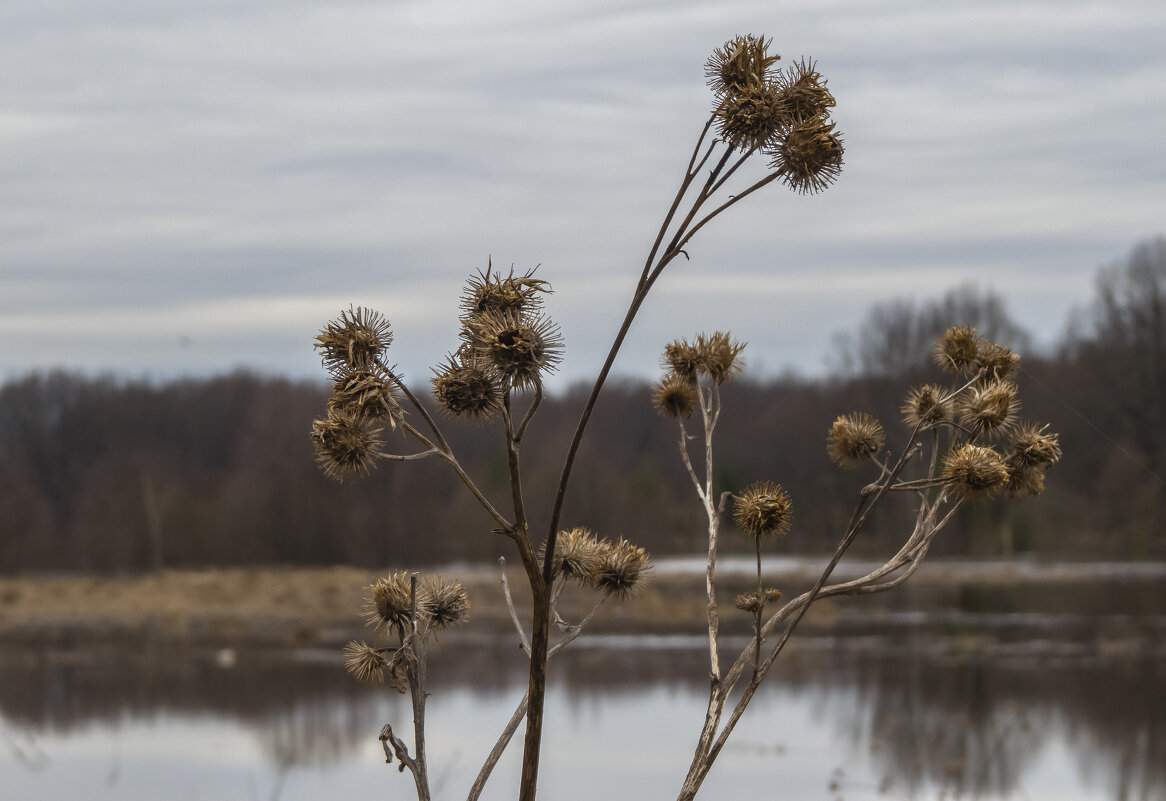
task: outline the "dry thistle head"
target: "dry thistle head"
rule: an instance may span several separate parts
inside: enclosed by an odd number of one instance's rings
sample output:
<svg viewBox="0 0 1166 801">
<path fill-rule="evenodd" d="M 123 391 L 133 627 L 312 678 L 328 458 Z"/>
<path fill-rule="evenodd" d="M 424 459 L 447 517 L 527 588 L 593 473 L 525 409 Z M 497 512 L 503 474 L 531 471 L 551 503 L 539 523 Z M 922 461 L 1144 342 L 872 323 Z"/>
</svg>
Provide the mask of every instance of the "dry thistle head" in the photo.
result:
<svg viewBox="0 0 1166 801">
<path fill-rule="evenodd" d="M 832 426 L 827 439 L 827 452 L 831 459 L 844 468 L 851 468 L 860 466 L 880 452 L 885 442 L 885 433 L 882 425 L 876 418 L 864 412 L 855 412 L 838 417 Z"/>
<path fill-rule="evenodd" d="M 983 342 L 974 365 L 975 371 L 984 373 L 983 381 L 1004 380 L 1010 377 L 1015 371 L 1020 360 L 1020 356 L 1005 346 L 993 343 Z"/>
<path fill-rule="evenodd" d="M 818 193 L 828 187 L 840 174 L 843 163 L 844 146 L 842 140 L 835 130 L 835 124 L 822 117 L 815 117 L 796 121 L 781 139 L 772 148 L 772 168 L 781 175 L 787 186 L 802 194 Z"/>
<path fill-rule="evenodd" d="M 462 294 L 461 307 L 465 319 L 486 313 L 517 314 L 536 312 L 541 305 L 542 295 L 551 293 L 549 282 L 534 278 L 535 268 L 522 275 L 514 275 L 513 268 L 508 276 L 493 274 L 489 264 L 487 270 L 469 278 Z"/>
<path fill-rule="evenodd" d="M 918 425 L 922 428 L 929 427 L 937 423 L 952 420 L 953 414 L 951 399 L 945 399 L 947 392 L 944 388 L 931 384 L 925 384 L 911 390 L 900 409 L 904 416 L 903 419 L 906 424 L 913 427 Z"/>
<path fill-rule="evenodd" d="M 942 475 L 955 495 L 966 500 L 970 500 L 995 494 L 1005 487 L 1009 479 L 1009 471 L 1001 455 L 992 448 L 969 443 L 950 453 L 945 457 Z"/>
<path fill-rule="evenodd" d="M 728 333 L 719 331 L 707 336 L 703 333 L 698 336 L 695 347 L 697 354 L 697 371 L 720 384 L 728 380 L 742 368 L 738 358 L 746 345 L 731 339 Z"/>
<path fill-rule="evenodd" d="M 963 326 L 952 326 L 937 339 L 933 347 L 933 360 L 945 372 L 952 375 L 966 375 L 972 373 L 976 368 L 983 343 L 975 328 Z"/>
<path fill-rule="evenodd" d="M 475 421 L 486 421 L 493 417 L 501 405 L 500 391 L 494 378 L 471 355 L 463 351 L 456 355 L 448 355 L 446 363 L 435 369 L 432 384 L 436 401 L 449 414 L 456 417 L 464 416 Z"/>
<path fill-rule="evenodd" d="M 530 317 L 511 313 L 487 312 L 466 320 L 466 331 L 476 360 L 489 366 L 497 378 L 517 388 L 531 388 L 540 383 L 543 375 L 554 371 L 561 359 L 562 344 L 558 329 L 549 319 L 541 316 Z"/>
<path fill-rule="evenodd" d="M 750 613 L 754 613 L 763 609 L 766 604 L 778 601 L 782 596 L 780 590 L 774 588 L 765 590 L 761 593 L 755 592 L 737 594 L 734 605 L 738 609 Z"/>
<path fill-rule="evenodd" d="M 359 682 L 366 685 L 382 684 L 387 663 L 381 652 L 365 642 L 352 640 L 344 648 L 346 670 Z"/>
<path fill-rule="evenodd" d="M 792 526 L 792 500 L 789 494 L 779 485 L 763 480 L 749 486 L 734 498 L 734 519 L 738 527 L 750 535 L 756 538 L 787 534 Z"/>
<path fill-rule="evenodd" d="M 740 151 L 751 151 L 765 147 L 781 130 L 788 119 L 789 114 L 778 86 L 772 83 L 763 83 L 727 95 L 721 102 L 718 111 L 721 136 L 724 141 Z"/>
<path fill-rule="evenodd" d="M 835 99 L 826 87 L 826 82 L 816 68 L 814 62 L 803 58 L 790 66 L 780 80 L 782 103 L 791 124 L 801 121 L 820 117 L 824 118 L 835 105 Z"/>
<path fill-rule="evenodd" d="M 396 383 L 390 377 L 383 375 L 381 371 L 355 370 L 345 368 L 334 373 L 332 395 L 328 402 L 330 407 L 347 413 L 360 420 L 372 420 L 385 419 L 394 430 L 404 414 L 397 397 Z"/>
<path fill-rule="evenodd" d="M 470 604 L 468 595 L 459 581 L 443 581 L 438 575 L 427 575 L 422 577 L 418 584 L 418 595 L 424 597 L 424 608 L 430 629 L 449 629 L 464 622 L 469 618 Z"/>
<path fill-rule="evenodd" d="M 366 475 L 380 455 L 382 430 L 368 420 L 359 418 L 350 412 L 342 409 L 332 408 L 324 419 L 314 419 L 310 436 L 316 453 L 316 461 L 325 474 L 339 481 L 352 474 Z"/>
<path fill-rule="evenodd" d="M 695 380 L 700 363 L 700 352 L 697 346 L 691 344 L 686 340 L 676 340 L 666 346 L 661 362 L 664 368 L 682 379 L 690 381 Z"/>
<path fill-rule="evenodd" d="M 674 418 L 686 418 L 691 415 L 695 399 L 695 388 L 693 382 L 674 373 L 669 373 L 654 388 L 652 399 L 653 403 L 663 415 Z"/>
<path fill-rule="evenodd" d="M 735 37 L 714 51 L 706 63 L 706 73 L 710 87 L 719 100 L 744 92 L 753 87 L 762 86 L 770 82 L 772 66 L 781 58 L 778 54 L 770 55 L 766 52 L 771 41 L 761 36 L 745 35 Z"/>
<path fill-rule="evenodd" d="M 1015 422 L 1019 407 L 1016 385 L 1009 382 L 1001 381 L 989 384 L 970 387 L 959 399 L 957 405 L 961 421 L 976 433 L 997 434 L 1007 430 Z"/>
<path fill-rule="evenodd" d="M 596 575 L 593 586 L 598 590 L 612 596 L 622 599 L 630 597 L 646 578 L 650 569 L 649 556 L 646 550 L 632 544 L 621 538 L 617 543 L 602 542 L 601 565 Z"/>
<path fill-rule="evenodd" d="M 345 370 L 368 371 L 372 369 L 381 355 L 392 343 L 391 327 L 387 319 L 374 310 L 362 307 L 351 307 L 346 311 L 341 313 L 340 318 L 329 322 L 316 338 L 314 348 L 321 352 L 324 367 L 335 374 Z"/>
<path fill-rule="evenodd" d="M 1038 496 L 1045 488 L 1047 465 L 1030 465 L 1020 464 L 1013 466 L 1010 462 L 1009 469 L 1009 477 L 1005 489 L 1009 498 Z"/>
<path fill-rule="evenodd" d="M 1048 426 L 1029 422 L 1018 426 L 1011 437 L 1009 453 L 1009 462 L 1018 466 L 1048 466 L 1059 461 L 1062 455 L 1058 435 L 1047 431 Z"/>
<path fill-rule="evenodd" d="M 610 546 L 600 542 L 596 534 L 585 527 L 577 527 L 568 530 L 560 531 L 556 538 L 555 553 L 552 563 L 553 574 L 587 587 L 595 587 L 597 578 L 603 567 L 605 555 Z"/>
<path fill-rule="evenodd" d="M 379 578 L 367 588 L 365 618 L 368 624 L 378 628 L 390 629 L 395 628 L 400 632 L 410 631 L 412 624 L 413 607 L 411 574 L 407 571 L 401 570 L 393 573 L 387 577 Z M 419 619 L 423 619 L 425 615 L 424 602 L 419 589 L 417 600 L 417 614 Z"/>
</svg>

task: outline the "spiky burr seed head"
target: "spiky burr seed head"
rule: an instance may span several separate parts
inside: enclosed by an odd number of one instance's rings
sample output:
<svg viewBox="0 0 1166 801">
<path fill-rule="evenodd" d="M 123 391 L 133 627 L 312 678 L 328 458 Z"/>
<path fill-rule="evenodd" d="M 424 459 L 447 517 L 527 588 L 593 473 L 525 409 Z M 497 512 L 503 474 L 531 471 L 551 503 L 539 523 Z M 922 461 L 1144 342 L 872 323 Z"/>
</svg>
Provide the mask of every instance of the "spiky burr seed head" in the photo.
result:
<svg viewBox="0 0 1166 801">
<path fill-rule="evenodd" d="M 359 683 L 367 685 L 375 685 L 382 684 L 387 663 L 384 657 L 377 649 L 362 641 L 352 640 L 344 647 L 345 661 L 345 668 Z"/>
<path fill-rule="evenodd" d="M 957 407 L 961 421 L 976 432 L 995 435 L 1006 431 L 1015 423 L 1020 404 L 1017 395 L 1018 391 L 1016 385 L 1009 382 L 996 382 L 989 384 L 971 387 L 958 399 Z"/>
<path fill-rule="evenodd" d="M 802 194 L 813 194 L 824 190 L 840 175 L 843 164 L 844 144 L 833 123 L 822 117 L 815 117 L 798 121 L 773 145 L 771 167 L 778 172 L 788 187 Z"/>
<path fill-rule="evenodd" d="M 604 557 L 610 546 L 600 541 L 595 533 L 586 527 L 577 527 L 560 532 L 556 538 L 555 553 L 552 563 L 552 570 L 555 575 L 587 587 L 594 587 L 597 578 L 604 565 Z"/>
<path fill-rule="evenodd" d="M 951 326 L 934 343 L 932 353 L 934 362 L 945 372 L 952 375 L 967 375 L 975 370 L 984 342 L 974 327 L 960 326 Z"/>
<path fill-rule="evenodd" d="M 628 598 L 642 585 L 650 569 L 649 556 L 646 550 L 621 539 L 615 543 L 604 542 L 601 565 L 596 575 L 594 583 L 595 589 L 620 599 Z"/>
<path fill-rule="evenodd" d="M 519 388 L 531 388 L 540 383 L 544 375 L 555 370 L 561 358 L 562 343 L 558 328 L 546 317 L 487 312 L 466 321 L 467 336 L 475 358 L 488 366 L 497 377 Z"/>
<path fill-rule="evenodd" d="M 817 70 L 813 61 L 804 58 L 792 64 L 782 75 L 779 81 L 782 105 L 788 117 L 787 128 L 798 122 L 826 116 L 835 105 L 835 99 L 826 87 L 826 82 Z"/>
<path fill-rule="evenodd" d="M 515 275 L 512 269 L 508 276 L 493 273 L 489 265 L 485 272 L 480 272 L 468 279 L 461 298 L 461 308 L 465 320 L 484 313 L 507 314 L 528 314 L 537 311 L 541 305 L 542 295 L 551 293 L 549 282 L 534 278 L 534 269 L 520 275 Z"/>
<path fill-rule="evenodd" d="M 1049 426 L 1031 422 L 1027 422 L 1018 426 L 1013 433 L 1010 441 L 1009 460 L 1019 465 L 1032 466 L 1056 464 L 1062 455 L 1058 434 L 1048 431 Z"/>
<path fill-rule="evenodd" d="M 357 417 L 349 411 L 332 408 L 324 419 L 314 419 L 310 435 L 316 455 L 316 461 L 325 474 L 339 481 L 350 475 L 366 475 L 380 455 L 382 430 L 369 421 Z"/>
<path fill-rule="evenodd" d="M 770 41 L 762 36 L 744 35 L 735 37 L 714 51 L 706 63 L 706 73 L 710 87 L 719 101 L 746 91 L 752 87 L 761 86 L 770 82 L 772 67 L 781 59 L 778 54 L 769 55 L 767 51 Z"/>
<path fill-rule="evenodd" d="M 736 149 L 747 152 L 763 148 L 780 132 L 789 115 L 778 86 L 771 82 L 750 87 L 727 96 L 720 105 L 717 112 L 722 139 Z"/>
<path fill-rule="evenodd" d="M 968 443 L 951 452 L 945 457 L 942 475 L 955 495 L 967 501 L 996 494 L 1005 487 L 1009 479 L 1009 471 L 1001 455 L 992 448 Z"/>
<path fill-rule="evenodd" d="M 984 381 L 1001 381 L 1009 378 L 1015 373 L 1020 360 L 1020 356 L 1005 346 L 994 343 L 983 342 L 974 365 L 974 371 L 983 373 Z"/>
<path fill-rule="evenodd" d="M 366 609 L 364 616 L 368 624 L 378 628 L 390 629 L 395 628 L 400 632 L 409 630 L 412 625 L 413 606 L 411 573 L 402 570 L 378 579 L 366 589 Z M 419 590 L 416 601 L 418 618 L 423 618 L 425 611 L 424 598 Z"/>
<path fill-rule="evenodd" d="M 1045 485 L 1046 473 L 1048 465 L 1014 465 L 1010 463 L 1008 480 L 1005 488 L 1008 498 L 1029 497 L 1036 496 L 1043 492 Z"/>
<path fill-rule="evenodd" d="M 792 498 L 780 485 L 767 481 L 761 481 L 748 486 L 738 495 L 734 497 L 734 519 L 738 527 L 751 536 L 758 538 L 787 534 L 792 526 Z"/>
<path fill-rule="evenodd" d="M 700 363 L 700 354 L 698 348 L 686 340 L 677 340 L 665 346 L 665 350 L 660 363 L 664 369 L 687 381 L 695 380 Z"/>
<path fill-rule="evenodd" d="M 391 326 L 385 317 L 374 310 L 363 307 L 351 307 L 342 313 L 338 319 L 329 322 L 316 338 L 314 346 L 320 352 L 324 367 L 336 374 L 345 370 L 360 371 L 371 370 L 392 341 Z"/>
<path fill-rule="evenodd" d="M 446 581 L 435 575 L 425 575 L 419 583 L 417 592 L 424 597 L 424 608 L 430 629 L 449 629 L 468 620 L 470 609 L 470 602 L 468 596 L 461 583 L 456 581 Z"/>
<path fill-rule="evenodd" d="M 944 388 L 933 384 L 924 384 L 911 390 L 900 409 L 905 423 L 910 426 L 929 427 L 937 423 L 951 420 L 953 416 L 952 401 L 945 398 L 947 392 Z"/>
<path fill-rule="evenodd" d="M 755 613 L 764 608 L 765 604 L 775 602 L 781 598 L 782 595 L 779 589 L 771 588 L 763 591 L 760 595 L 756 592 L 745 593 L 736 595 L 734 606 L 740 610 L 751 613 Z"/>
<path fill-rule="evenodd" d="M 858 467 L 880 452 L 885 442 L 885 433 L 882 425 L 876 418 L 864 412 L 855 412 L 839 416 L 833 424 L 827 438 L 827 452 L 831 459 L 844 468 Z"/>
<path fill-rule="evenodd" d="M 434 370 L 432 382 L 435 398 L 443 410 L 455 417 L 465 417 L 478 422 L 490 420 L 501 406 L 501 395 L 496 382 L 487 370 L 471 354 L 463 353 L 449 355 L 445 363 Z"/>
<path fill-rule="evenodd" d="M 350 414 L 359 420 L 387 420 L 390 426 L 395 429 L 397 424 L 405 416 L 399 402 L 395 382 L 380 371 L 357 370 L 345 369 L 334 374 L 330 407 Z"/>
<path fill-rule="evenodd" d="M 655 386 L 652 397 L 653 403 L 661 414 L 674 418 L 687 418 L 691 415 L 695 400 L 695 388 L 693 382 L 674 373 L 669 373 Z"/>
<path fill-rule="evenodd" d="M 719 331 L 709 335 L 702 334 L 698 335 L 695 347 L 697 352 L 697 371 L 719 384 L 726 382 L 741 369 L 740 355 L 746 345 L 732 339 L 728 333 Z"/>
</svg>

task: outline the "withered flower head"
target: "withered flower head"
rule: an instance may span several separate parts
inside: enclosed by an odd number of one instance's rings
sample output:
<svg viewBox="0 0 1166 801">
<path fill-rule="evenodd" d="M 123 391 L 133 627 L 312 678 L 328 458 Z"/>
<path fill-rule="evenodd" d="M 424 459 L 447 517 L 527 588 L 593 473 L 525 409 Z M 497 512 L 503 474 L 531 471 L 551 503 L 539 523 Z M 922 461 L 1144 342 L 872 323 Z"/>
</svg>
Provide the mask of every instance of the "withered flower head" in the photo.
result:
<svg viewBox="0 0 1166 801">
<path fill-rule="evenodd" d="M 945 399 L 946 391 L 942 387 L 931 384 L 925 384 L 911 390 L 900 410 L 904 415 L 903 419 L 906 424 L 913 427 L 917 425 L 924 427 L 952 419 L 952 403 L 950 399 Z"/>
<path fill-rule="evenodd" d="M 662 414 L 673 418 L 690 417 L 693 408 L 695 397 L 695 388 L 693 382 L 674 373 L 669 373 L 655 387 L 652 398 L 653 403 Z"/>
<path fill-rule="evenodd" d="M 386 629 L 395 628 L 400 632 L 410 630 L 412 623 L 411 574 L 407 571 L 401 570 L 393 573 L 387 577 L 379 578 L 367 588 L 365 618 L 369 625 Z M 424 601 L 419 589 L 417 601 L 419 619 L 426 615 Z"/>
<path fill-rule="evenodd" d="M 993 343 L 983 342 L 975 362 L 974 368 L 976 372 L 983 372 L 985 381 L 1004 380 L 1010 377 L 1015 371 L 1020 360 L 1020 356 L 1005 346 Z"/>
<path fill-rule="evenodd" d="M 470 604 L 468 595 L 459 581 L 443 581 L 439 575 L 425 575 L 418 584 L 418 594 L 424 596 L 424 609 L 431 628 L 447 629 L 465 622 L 469 618 Z"/>
<path fill-rule="evenodd" d="M 721 99 L 770 82 L 770 69 L 780 59 L 779 55 L 768 55 L 767 50 L 770 41 L 760 36 L 746 35 L 735 37 L 714 51 L 706 63 L 706 73 L 710 85 L 717 97 Z"/>
<path fill-rule="evenodd" d="M 492 268 L 488 265 L 487 270 L 469 278 L 462 294 L 461 303 L 463 315 L 467 318 L 486 313 L 509 314 L 529 313 L 537 310 L 541 303 L 542 295 L 551 293 L 549 282 L 534 278 L 534 269 L 517 276 L 512 270 L 506 277 L 492 273 Z"/>
<path fill-rule="evenodd" d="M 945 457 L 942 475 L 948 481 L 953 493 L 959 497 L 969 500 L 994 494 L 1003 489 L 1009 479 L 1008 469 L 1001 455 L 992 448 L 968 443 L 951 452 Z"/>
<path fill-rule="evenodd" d="M 745 593 L 737 595 L 734 604 L 737 609 L 755 614 L 759 609 L 763 609 L 766 604 L 778 601 L 781 597 L 780 589 L 765 589 L 760 595 L 756 592 Z"/>
<path fill-rule="evenodd" d="M 972 428 L 977 433 L 997 434 L 1008 429 L 1015 421 L 1019 406 L 1016 385 L 1009 382 L 1001 381 L 990 384 L 971 387 L 959 398 L 957 406 L 962 422 Z"/>
<path fill-rule="evenodd" d="M 780 132 L 789 115 L 778 87 L 770 82 L 747 88 L 726 97 L 717 110 L 722 140 L 743 152 L 762 148 Z"/>
<path fill-rule="evenodd" d="M 952 326 L 937 339 L 933 347 L 933 360 L 943 371 L 953 375 L 966 375 L 975 370 L 983 343 L 975 328 L 963 326 Z"/>
<path fill-rule="evenodd" d="M 552 564 L 554 574 L 588 587 L 593 587 L 604 565 L 604 556 L 610 546 L 600 542 L 595 533 L 584 527 L 578 527 L 562 531 L 556 536 L 555 554 Z"/>
<path fill-rule="evenodd" d="M 521 315 L 488 312 L 467 320 L 466 325 L 474 355 L 490 367 L 498 378 L 520 388 L 531 388 L 540 382 L 543 375 L 553 371 L 561 359 L 561 338 L 557 327 L 547 318 L 540 316 L 532 318 Z"/>
<path fill-rule="evenodd" d="M 332 408 L 324 419 L 314 419 L 310 436 L 316 453 L 316 461 L 325 474 L 339 481 L 352 474 L 366 475 L 380 454 L 382 442 L 380 438 L 381 430 L 368 420 L 360 419 L 347 410 Z"/>
<path fill-rule="evenodd" d="M 352 307 L 342 313 L 338 320 L 330 321 L 316 338 L 314 346 L 322 355 L 322 362 L 326 369 L 337 372 L 347 369 L 357 371 L 367 371 L 372 369 L 376 361 L 392 342 L 392 332 L 388 320 L 374 310 L 362 307 Z"/>
<path fill-rule="evenodd" d="M 840 137 L 835 131 L 835 124 L 822 117 L 815 117 L 797 121 L 773 148 L 771 166 L 791 189 L 803 194 L 816 193 L 828 187 L 840 174 L 843 163 L 844 146 Z"/>
<path fill-rule="evenodd" d="M 684 340 L 677 340 L 666 345 L 661 363 L 663 367 L 681 378 L 688 380 L 695 379 L 700 363 L 700 352 L 697 346 L 691 344 Z"/>
<path fill-rule="evenodd" d="M 395 381 L 377 371 L 345 369 L 334 372 L 334 378 L 329 406 L 348 413 L 357 419 L 366 420 L 386 419 L 394 430 L 404 413 L 397 398 L 397 391 Z"/>
<path fill-rule="evenodd" d="M 1017 427 L 1011 438 L 1009 452 L 1009 463 L 1021 466 L 1053 465 L 1060 460 L 1062 454 L 1058 435 L 1047 431 L 1048 426 L 1030 422 Z"/>
<path fill-rule="evenodd" d="M 739 528 L 756 538 L 788 533 L 792 524 L 792 500 L 789 494 L 779 485 L 766 481 L 751 484 L 734 498 L 734 519 Z"/>
<path fill-rule="evenodd" d="M 439 405 L 449 414 L 457 417 L 464 416 L 476 421 L 489 420 L 501 406 L 501 397 L 497 384 L 488 371 L 478 364 L 471 354 L 460 352 L 457 356 L 451 355 L 441 367 L 435 368 L 432 382 L 435 397 Z"/>
<path fill-rule="evenodd" d="M 594 587 L 598 590 L 621 599 L 631 596 L 646 577 L 650 568 L 648 552 L 621 538 L 616 544 L 603 542 L 602 562 L 594 581 Z"/>
<path fill-rule="evenodd" d="M 1036 496 L 1043 492 L 1045 485 L 1046 472 L 1048 465 L 1012 464 L 1010 459 L 1009 475 L 1006 487 L 1007 496 L 1011 498 Z"/>
<path fill-rule="evenodd" d="M 848 468 L 860 466 L 880 452 L 885 442 L 885 433 L 882 425 L 876 418 L 864 412 L 855 412 L 838 417 L 833 424 L 827 438 L 827 452 L 831 459 L 841 466 Z"/>
<path fill-rule="evenodd" d="M 344 648 L 346 670 L 359 682 L 367 685 L 382 684 L 384 680 L 384 673 L 387 663 L 380 651 L 365 642 L 352 640 Z"/>
<path fill-rule="evenodd" d="M 746 345 L 731 339 L 730 335 L 724 332 L 715 332 L 711 335 L 699 334 L 695 347 L 697 354 L 697 371 L 720 384 L 730 379 L 741 367 L 738 357 Z"/>
<path fill-rule="evenodd" d="M 835 105 L 835 99 L 826 87 L 826 82 L 816 68 L 814 62 L 804 59 L 791 65 L 782 77 L 780 84 L 782 104 L 792 123 L 826 116 Z"/>
</svg>

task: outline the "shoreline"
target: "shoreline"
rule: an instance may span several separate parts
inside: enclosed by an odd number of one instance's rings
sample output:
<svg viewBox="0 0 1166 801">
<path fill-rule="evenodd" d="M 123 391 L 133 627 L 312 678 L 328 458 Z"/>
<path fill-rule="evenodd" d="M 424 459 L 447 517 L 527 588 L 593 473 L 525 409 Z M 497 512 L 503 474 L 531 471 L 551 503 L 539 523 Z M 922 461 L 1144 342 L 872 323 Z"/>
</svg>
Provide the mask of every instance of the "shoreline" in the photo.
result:
<svg viewBox="0 0 1166 801">
<path fill-rule="evenodd" d="M 41 644 L 71 647 L 148 640 L 202 644 L 330 646 L 373 636 L 363 619 L 364 589 L 385 571 L 340 566 L 316 568 L 277 567 L 163 571 L 138 576 L 38 575 L 0 578 L 0 644 Z M 904 588 L 879 597 L 938 592 L 969 585 L 985 587 L 1068 584 L 1085 581 L 1166 582 L 1166 563 L 1043 563 L 1015 560 L 926 562 Z M 588 629 L 596 633 L 700 633 L 706 616 L 702 557 L 660 559 L 644 592 L 627 601 L 608 601 Z M 465 629 L 481 636 L 513 635 L 496 564 L 446 565 L 431 571 L 461 581 L 472 601 L 471 617 Z M 753 579 L 751 559 L 727 556 L 718 560 L 718 593 L 726 626 L 732 631 L 748 624 L 731 609 L 734 593 L 748 590 Z M 781 587 L 787 599 L 809 587 L 826 558 L 776 558 L 764 571 L 768 585 Z M 804 624 L 813 629 L 831 628 L 840 617 L 839 599 L 826 599 L 813 607 Z M 560 609 L 569 621 L 583 617 L 596 598 L 593 594 L 571 588 L 561 598 Z M 521 570 L 509 565 L 507 575 L 519 614 L 529 601 Z M 874 563 L 844 561 L 835 575 L 842 580 L 872 569 Z"/>
</svg>

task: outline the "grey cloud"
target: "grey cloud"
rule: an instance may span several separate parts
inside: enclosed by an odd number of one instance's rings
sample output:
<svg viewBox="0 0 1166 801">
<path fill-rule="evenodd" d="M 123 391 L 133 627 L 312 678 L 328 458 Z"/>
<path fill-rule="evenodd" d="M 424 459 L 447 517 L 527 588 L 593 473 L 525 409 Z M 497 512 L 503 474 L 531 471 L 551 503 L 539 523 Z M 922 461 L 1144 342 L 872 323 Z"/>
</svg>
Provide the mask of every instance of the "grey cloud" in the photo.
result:
<svg viewBox="0 0 1166 801">
<path fill-rule="evenodd" d="M 819 198 L 768 191 L 704 231 L 639 322 L 620 370 L 651 374 L 660 344 L 677 335 L 675 320 L 708 328 L 732 326 L 764 368 L 819 370 L 833 332 L 855 323 L 871 302 L 899 294 L 936 294 L 972 279 L 1008 292 L 1014 313 L 1046 340 L 1056 334 L 1069 307 L 1090 295 L 1093 270 L 1160 229 L 1166 165 L 1166 10 L 1158 3 L 913 2 L 800 4 L 777 13 L 769 3 L 303 2 L 58 2 L 15 0 L 0 7 L 0 324 L 12 346 L 0 360 L 0 373 L 52 364 L 176 373 L 243 366 L 313 375 L 312 330 L 350 302 L 378 304 L 394 319 L 408 372 L 419 376 L 452 345 L 459 281 L 492 255 L 496 264 L 542 267 L 559 290 L 551 307 L 569 340 L 563 382 L 592 371 L 709 107 L 702 63 L 710 49 L 737 31 L 770 33 L 787 60 L 809 53 L 829 76 L 849 154 L 841 182 Z"/>
</svg>

